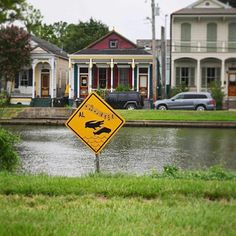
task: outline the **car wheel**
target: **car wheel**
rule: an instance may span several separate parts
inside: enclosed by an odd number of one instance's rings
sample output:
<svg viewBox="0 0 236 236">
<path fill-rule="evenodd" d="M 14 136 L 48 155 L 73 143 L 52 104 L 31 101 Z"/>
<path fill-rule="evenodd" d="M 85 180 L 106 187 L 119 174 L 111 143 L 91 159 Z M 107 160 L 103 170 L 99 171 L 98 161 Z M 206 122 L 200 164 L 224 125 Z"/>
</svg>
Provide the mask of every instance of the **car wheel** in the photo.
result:
<svg viewBox="0 0 236 236">
<path fill-rule="evenodd" d="M 201 105 L 197 106 L 196 110 L 199 111 L 205 111 L 206 110 L 205 106 Z"/>
<path fill-rule="evenodd" d="M 158 110 L 167 110 L 167 107 L 164 105 L 159 105 L 158 108 Z"/>
<path fill-rule="evenodd" d="M 134 104 L 128 104 L 126 107 L 127 110 L 132 110 L 136 109 L 136 105 Z"/>
</svg>

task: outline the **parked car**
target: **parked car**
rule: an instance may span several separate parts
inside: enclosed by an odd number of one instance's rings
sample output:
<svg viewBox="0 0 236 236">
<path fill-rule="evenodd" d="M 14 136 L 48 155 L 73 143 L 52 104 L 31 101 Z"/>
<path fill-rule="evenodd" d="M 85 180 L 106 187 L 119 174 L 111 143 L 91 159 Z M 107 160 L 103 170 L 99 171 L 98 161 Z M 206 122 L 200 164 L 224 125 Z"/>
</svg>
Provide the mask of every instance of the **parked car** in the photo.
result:
<svg viewBox="0 0 236 236">
<path fill-rule="evenodd" d="M 105 96 L 105 100 L 109 105 L 115 109 L 126 109 L 131 110 L 136 109 L 140 109 L 143 107 L 144 103 L 143 98 L 139 92 L 132 91 L 128 91 L 126 92 L 112 92 Z"/>
<path fill-rule="evenodd" d="M 194 92 L 182 92 L 169 99 L 159 100 L 153 103 L 155 108 L 160 110 L 175 109 L 197 110 L 215 110 L 216 108 L 216 103 L 214 99 L 212 97 L 210 93 L 206 92 L 198 92 L 200 93 Z"/>
</svg>

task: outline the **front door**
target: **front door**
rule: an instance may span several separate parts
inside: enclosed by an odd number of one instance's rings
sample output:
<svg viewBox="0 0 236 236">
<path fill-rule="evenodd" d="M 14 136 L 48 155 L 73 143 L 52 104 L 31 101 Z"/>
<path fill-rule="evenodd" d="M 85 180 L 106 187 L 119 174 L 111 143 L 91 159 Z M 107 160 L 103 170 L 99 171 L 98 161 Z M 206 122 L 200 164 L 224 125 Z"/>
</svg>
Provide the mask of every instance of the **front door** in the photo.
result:
<svg viewBox="0 0 236 236">
<path fill-rule="evenodd" d="M 229 82 L 228 91 L 228 95 L 229 97 L 234 96 L 236 96 L 236 72 L 232 72 L 230 73 L 229 74 Z"/>
<path fill-rule="evenodd" d="M 88 75 L 81 75 L 80 78 L 80 97 L 83 98 L 87 97 L 88 95 Z"/>
<path fill-rule="evenodd" d="M 44 97 L 49 97 L 49 74 L 41 74 L 41 96 Z"/>
<path fill-rule="evenodd" d="M 146 98 L 147 97 L 148 89 L 148 76 L 146 75 L 140 75 L 139 78 L 139 90 L 142 96 Z"/>
</svg>

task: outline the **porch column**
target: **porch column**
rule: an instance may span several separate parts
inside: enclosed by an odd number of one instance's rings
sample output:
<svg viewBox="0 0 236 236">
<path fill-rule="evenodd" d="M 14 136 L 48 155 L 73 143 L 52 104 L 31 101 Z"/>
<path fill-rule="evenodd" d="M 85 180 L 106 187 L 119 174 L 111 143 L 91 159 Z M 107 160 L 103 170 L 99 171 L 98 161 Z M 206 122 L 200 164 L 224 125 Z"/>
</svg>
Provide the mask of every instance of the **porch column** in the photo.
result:
<svg viewBox="0 0 236 236">
<path fill-rule="evenodd" d="M 197 92 L 201 92 L 201 71 L 200 64 L 200 60 L 197 60 L 197 73 L 196 77 L 197 81 Z"/>
<path fill-rule="evenodd" d="M 139 92 L 139 66 L 137 66 L 137 92 Z"/>
<path fill-rule="evenodd" d="M 71 60 L 69 57 L 69 99 L 72 99 L 72 91 L 71 93 L 72 89 L 72 67 Z"/>
<path fill-rule="evenodd" d="M 92 59 L 90 59 L 89 66 L 89 79 L 88 92 L 89 94 L 92 90 L 92 68 L 93 66 Z"/>
<path fill-rule="evenodd" d="M 135 63 L 133 58 L 132 60 L 132 90 L 134 90 L 134 81 L 135 73 L 134 75 Z"/>
<path fill-rule="evenodd" d="M 112 93 L 114 88 L 112 87 L 114 87 L 113 82 L 114 78 L 113 74 L 115 73 L 113 73 L 114 67 L 114 62 L 112 58 L 111 61 L 111 65 L 110 63 L 111 71 L 111 91 Z"/>
<path fill-rule="evenodd" d="M 150 80 L 151 82 L 150 74 L 151 68 L 149 67 L 151 67 L 149 64 L 148 69 L 148 92 L 147 97 L 149 100 L 150 96 L 151 83 Z"/>
<path fill-rule="evenodd" d="M 35 77 L 35 70 L 37 63 L 33 62 L 32 67 L 32 72 L 33 70 L 32 75 L 32 81 L 33 79 L 32 84 L 32 98 L 35 98 L 35 82 L 36 84 Z"/>
<path fill-rule="evenodd" d="M 69 93 L 69 99 L 73 99 L 74 97 L 74 69 L 73 64 L 70 65 L 69 74 L 69 88 L 70 86 Z"/>
<path fill-rule="evenodd" d="M 176 85 L 176 77 L 174 64 L 174 60 L 172 58 L 171 63 L 171 87 L 175 87 Z"/>
<path fill-rule="evenodd" d="M 221 69 L 221 87 L 224 87 L 225 75 L 225 60 L 222 60 Z"/>
<path fill-rule="evenodd" d="M 51 60 L 51 64 L 50 62 L 51 66 L 51 77 L 52 75 L 51 80 L 51 98 L 54 98 L 54 92 L 55 80 L 54 82 L 55 76 L 55 60 L 53 57 Z"/>
</svg>

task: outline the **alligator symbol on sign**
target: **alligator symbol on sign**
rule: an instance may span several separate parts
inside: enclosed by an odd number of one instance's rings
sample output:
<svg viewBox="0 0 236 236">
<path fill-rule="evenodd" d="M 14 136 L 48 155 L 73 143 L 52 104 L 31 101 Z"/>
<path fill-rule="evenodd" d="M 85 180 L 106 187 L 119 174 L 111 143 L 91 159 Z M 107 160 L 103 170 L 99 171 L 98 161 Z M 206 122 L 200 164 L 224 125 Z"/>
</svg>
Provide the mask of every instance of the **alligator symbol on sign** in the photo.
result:
<svg viewBox="0 0 236 236">
<path fill-rule="evenodd" d="M 93 121 L 89 121 L 85 123 L 85 128 L 94 128 L 92 129 L 97 130 L 95 129 L 99 127 L 100 129 L 102 124 L 103 126 L 104 121 L 100 121 L 92 120 Z"/>
<path fill-rule="evenodd" d="M 111 131 L 111 129 L 104 127 L 99 130 L 94 132 L 93 131 L 94 135 L 99 135 L 103 133 L 110 133 Z"/>
<path fill-rule="evenodd" d="M 103 133 L 110 133 L 111 131 L 112 130 L 106 127 L 101 127 L 104 123 L 104 121 L 100 121 L 92 120 L 93 121 L 89 121 L 85 123 L 85 128 L 90 128 L 96 130 L 96 128 L 101 128 L 98 130 L 93 132 L 94 135 L 99 135 Z"/>
</svg>

